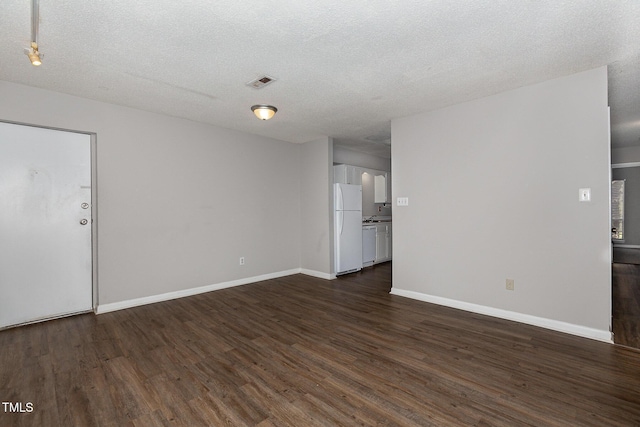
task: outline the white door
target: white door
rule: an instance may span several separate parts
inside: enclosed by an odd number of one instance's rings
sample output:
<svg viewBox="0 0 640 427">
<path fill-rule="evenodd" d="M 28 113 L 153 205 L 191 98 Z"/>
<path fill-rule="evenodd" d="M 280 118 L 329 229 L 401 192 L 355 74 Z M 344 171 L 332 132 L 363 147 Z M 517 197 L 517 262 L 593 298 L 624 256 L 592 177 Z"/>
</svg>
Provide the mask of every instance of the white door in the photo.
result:
<svg viewBox="0 0 640 427">
<path fill-rule="evenodd" d="M 4 123 L 0 123 L 0 327 L 57 317 L 92 309 L 91 182 L 91 144 L 89 135 Z"/>
</svg>

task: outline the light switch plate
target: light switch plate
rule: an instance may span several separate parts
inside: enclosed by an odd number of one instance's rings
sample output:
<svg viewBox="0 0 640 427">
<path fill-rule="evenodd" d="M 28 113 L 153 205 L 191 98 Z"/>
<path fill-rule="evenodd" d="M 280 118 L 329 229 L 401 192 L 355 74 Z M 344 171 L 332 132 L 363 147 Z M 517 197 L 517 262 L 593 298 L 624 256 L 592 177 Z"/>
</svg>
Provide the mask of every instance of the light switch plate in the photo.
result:
<svg viewBox="0 0 640 427">
<path fill-rule="evenodd" d="M 510 290 L 513 291 L 514 289 L 514 279 L 506 279 L 506 290 Z"/>
<path fill-rule="evenodd" d="M 407 206 L 409 205 L 409 201 L 408 197 L 398 197 L 397 200 L 397 206 Z"/>
<path fill-rule="evenodd" d="M 591 200 L 591 189 L 589 188 L 580 188 L 579 191 L 579 201 L 584 202 L 590 202 Z"/>
</svg>

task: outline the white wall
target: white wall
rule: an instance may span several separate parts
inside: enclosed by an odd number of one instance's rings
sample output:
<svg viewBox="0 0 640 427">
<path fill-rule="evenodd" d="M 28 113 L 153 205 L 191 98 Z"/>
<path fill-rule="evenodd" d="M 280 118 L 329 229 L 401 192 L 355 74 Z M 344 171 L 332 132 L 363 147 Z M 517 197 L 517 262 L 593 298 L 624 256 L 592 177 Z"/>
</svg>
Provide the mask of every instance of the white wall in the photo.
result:
<svg viewBox="0 0 640 427">
<path fill-rule="evenodd" d="M 332 277 L 332 267 L 333 237 L 333 216 L 331 215 L 333 171 L 332 167 L 333 149 L 333 144 L 330 138 L 325 137 L 321 139 L 302 144 L 300 159 L 300 183 L 301 227 L 300 264 L 304 273 L 328 279 Z"/>
<path fill-rule="evenodd" d="M 300 268 L 300 226 L 299 145 L 219 128 L 203 124 L 79 98 L 0 81 L 0 120 L 97 133 L 98 225 L 98 253 L 99 303 L 103 305 L 206 286 L 266 275 L 284 273 Z M 239 256 L 246 257 L 246 266 L 238 266 Z"/>
<path fill-rule="evenodd" d="M 409 197 L 409 207 L 394 207 L 394 252 L 393 293 L 543 326 L 603 340 L 610 340 L 611 294 L 609 211 L 609 157 L 606 68 L 604 67 L 443 109 L 392 121 L 393 197 Z M 578 189 L 589 186 L 592 191 L 592 203 L 578 202 Z M 515 280 L 515 291 L 504 290 L 507 277 Z"/>
</svg>

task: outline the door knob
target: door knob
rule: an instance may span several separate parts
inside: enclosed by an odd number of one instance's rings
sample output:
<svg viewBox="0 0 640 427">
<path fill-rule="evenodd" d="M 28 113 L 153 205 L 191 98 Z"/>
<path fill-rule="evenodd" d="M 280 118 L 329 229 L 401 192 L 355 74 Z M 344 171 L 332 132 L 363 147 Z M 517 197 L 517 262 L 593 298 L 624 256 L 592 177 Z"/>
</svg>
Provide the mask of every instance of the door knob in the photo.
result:
<svg viewBox="0 0 640 427">
<path fill-rule="evenodd" d="M 80 222 L 81 225 L 86 225 L 88 223 L 87 219 L 81 219 Z"/>
</svg>

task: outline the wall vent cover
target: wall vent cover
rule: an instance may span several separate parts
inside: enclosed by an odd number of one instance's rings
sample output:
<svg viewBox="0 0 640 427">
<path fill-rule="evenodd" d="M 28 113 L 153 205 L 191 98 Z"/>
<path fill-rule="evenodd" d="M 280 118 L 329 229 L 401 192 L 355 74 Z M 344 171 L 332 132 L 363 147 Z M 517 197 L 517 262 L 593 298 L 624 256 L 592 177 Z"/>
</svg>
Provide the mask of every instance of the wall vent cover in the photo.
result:
<svg viewBox="0 0 640 427">
<path fill-rule="evenodd" d="M 277 80 L 276 79 L 270 76 L 264 75 L 260 77 L 245 84 L 256 89 L 260 89 L 273 82 Z"/>
</svg>

